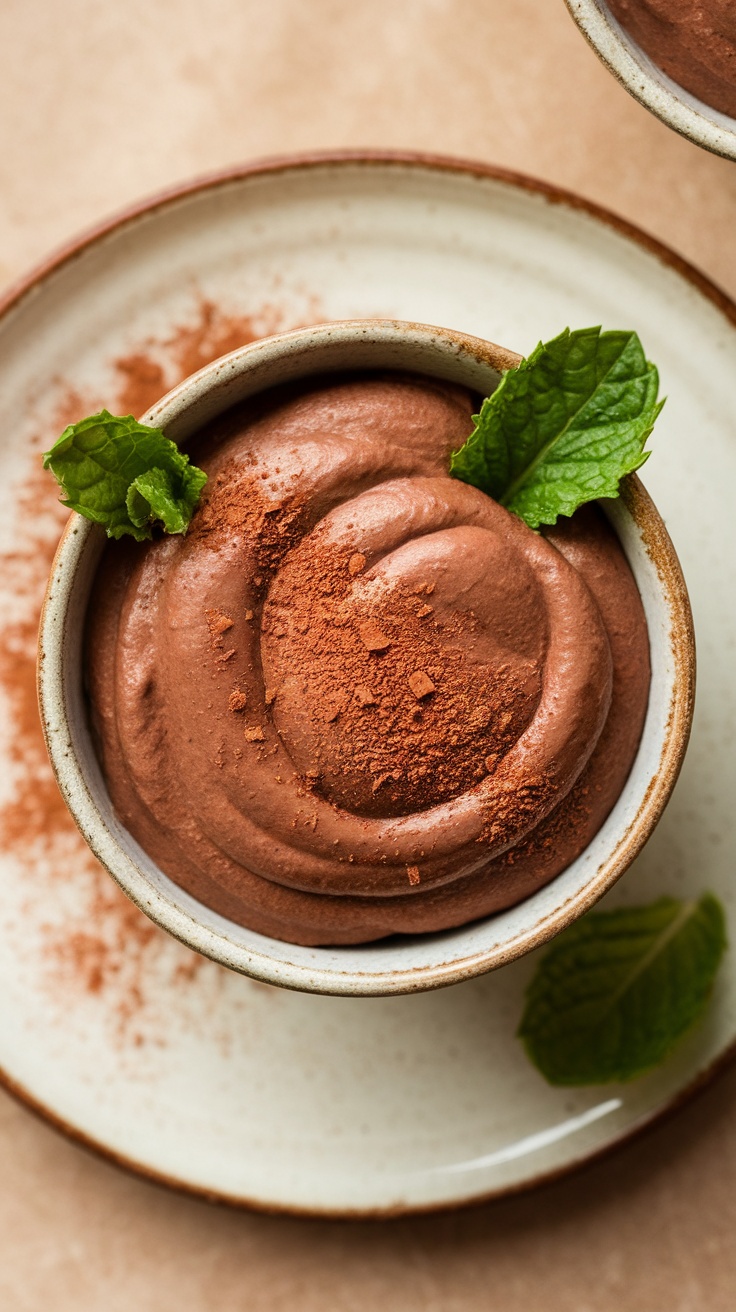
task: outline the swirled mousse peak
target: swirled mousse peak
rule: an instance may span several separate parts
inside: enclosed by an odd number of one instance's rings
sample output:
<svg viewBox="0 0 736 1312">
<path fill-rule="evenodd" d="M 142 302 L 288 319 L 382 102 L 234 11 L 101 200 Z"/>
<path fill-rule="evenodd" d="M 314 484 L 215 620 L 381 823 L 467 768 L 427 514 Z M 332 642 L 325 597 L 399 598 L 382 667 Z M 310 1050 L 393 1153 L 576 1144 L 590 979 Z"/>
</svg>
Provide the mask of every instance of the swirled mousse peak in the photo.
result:
<svg viewBox="0 0 736 1312">
<path fill-rule="evenodd" d="M 216 911 L 263 933 L 305 944 L 358 943 L 393 933 L 441 930 L 513 904 L 559 873 L 586 846 L 615 802 L 630 769 L 641 732 L 649 685 L 648 642 L 641 601 L 621 548 L 600 511 L 587 507 L 542 537 L 482 492 L 448 476 L 449 454 L 469 436 L 477 397 L 429 378 L 389 374 L 327 379 L 273 391 L 233 410 L 200 434 L 194 454 L 210 478 L 186 536 L 107 547 L 90 609 L 88 663 L 93 722 L 111 798 L 123 823 L 170 877 Z"/>
</svg>

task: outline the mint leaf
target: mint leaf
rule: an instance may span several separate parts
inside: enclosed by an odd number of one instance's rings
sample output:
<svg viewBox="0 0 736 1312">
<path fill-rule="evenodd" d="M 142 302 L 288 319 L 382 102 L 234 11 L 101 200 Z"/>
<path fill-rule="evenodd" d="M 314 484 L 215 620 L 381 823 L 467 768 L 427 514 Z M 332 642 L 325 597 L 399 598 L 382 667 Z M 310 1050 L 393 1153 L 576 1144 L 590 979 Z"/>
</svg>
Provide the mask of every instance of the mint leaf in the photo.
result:
<svg viewBox="0 0 736 1312">
<path fill-rule="evenodd" d="M 581 504 L 599 497 L 617 497 L 621 478 L 640 467 L 650 454 L 643 449 L 663 403 L 657 403 L 658 372 L 646 359 L 636 332 L 600 330 L 600 326 L 573 331 L 567 329 L 552 341 L 540 345 L 515 369 L 509 370 L 473 420 L 477 426 L 460 450 L 452 454 L 450 473 L 482 490 L 523 519 L 532 528 L 555 523 L 559 515 L 571 516 Z"/>
<path fill-rule="evenodd" d="M 518 1033 L 531 1060 L 553 1085 L 586 1085 L 630 1080 L 661 1063 L 705 1009 L 726 943 L 725 915 L 718 900 L 708 893 L 695 903 L 665 897 L 650 905 L 589 914 L 561 934 L 542 959 L 527 990 L 524 1013 Z"/>
<path fill-rule="evenodd" d="M 131 484 L 126 497 L 126 504 L 131 520 L 135 526 L 141 526 L 152 520 L 161 520 L 166 533 L 177 534 L 185 532 L 207 477 L 203 471 L 189 465 L 183 496 L 178 495 L 174 476 L 160 468 L 153 468 L 142 474 Z"/>
<path fill-rule="evenodd" d="M 105 528 L 108 536 L 116 538 L 129 534 L 139 541 L 151 538 L 153 522 L 160 521 L 167 533 L 185 533 L 208 476 L 189 462 L 189 458 L 160 430 L 141 424 L 131 416 L 117 417 L 104 410 L 67 427 L 53 447 L 43 458 L 44 468 L 51 469 L 62 489 L 62 503 Z"/>
</svg>

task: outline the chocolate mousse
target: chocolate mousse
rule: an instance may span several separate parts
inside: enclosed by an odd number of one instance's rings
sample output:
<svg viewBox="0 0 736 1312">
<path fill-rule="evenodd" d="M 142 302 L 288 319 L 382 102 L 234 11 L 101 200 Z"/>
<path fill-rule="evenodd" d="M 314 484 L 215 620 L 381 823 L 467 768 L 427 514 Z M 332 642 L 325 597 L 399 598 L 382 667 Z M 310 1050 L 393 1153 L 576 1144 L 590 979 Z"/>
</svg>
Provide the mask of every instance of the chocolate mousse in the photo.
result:
<svg viewBox="0 0 736 1312">
<path fill-rule="evenodd" d="M 625 29 L 657 65 L 675 81 L 704 102 L 730 116 L 736 117 L 736 6 L 732 0 L 608 0 L 611 11 Z"/>
<path fill-rule="evenodd" d="M 165 872 L 204 904 L 262 933 L 301 944 L 360 943 L 388 935 L 443 930 L 513 905 L 559 874 L 590 842 L 619 796 L 636 754 L 647 704 L 650 674 L 647 631 L 641 599 L 619 543 L 599 509 L 588 506 L 539 535 L 482 492 L 448 475 L 449 454 L 469 436 L 478 399 L 460 388 L 416 376 L 383 374 L 321 380 L 267 393 L 229 412 L 202 432 L 191 453 L 210 478 L 186 536 L 110 544 L 104 553 L 90 607 L 88 673 L 93 725 L 110 794 L 121 821 Z"/>
</svg>

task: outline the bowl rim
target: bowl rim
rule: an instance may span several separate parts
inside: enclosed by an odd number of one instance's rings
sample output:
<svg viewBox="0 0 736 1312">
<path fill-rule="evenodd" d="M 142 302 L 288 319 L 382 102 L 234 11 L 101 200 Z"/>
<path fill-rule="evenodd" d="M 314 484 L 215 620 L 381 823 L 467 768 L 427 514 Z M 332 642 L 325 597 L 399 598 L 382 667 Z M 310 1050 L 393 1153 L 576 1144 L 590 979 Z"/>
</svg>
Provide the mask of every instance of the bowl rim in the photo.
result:
<svg viewBox="0 0 736 1312">
<path fill-rule="evenodd" d="M 79 830 L 102 865 L 137 906 L 160 927 L 202 955 L 263 982 L 304 991 L 343 996 L 381 996 L 421 991 L 453 984 L 504 965 L 540 946 L 594 905 L 631 864 L 652 833 L 670 797 L 686 752 L 694 705 L 695 655 L 693 626 L 688 595 L 676 553 L 660 515 L 636 474 L 623 480 L 620 501 L 636 527 L 658 577 L 660 594 L 669 618 L 667 645 L 675 669 L 666 725 L 655 746 L 660 760 L 633 815 L 614 839 L 612 847 L 583 886 L 505 942 L 453 955 L 449 951 L 440 963 L 406 964 L 366 971 L 359 955 L 350 970 L 284 959 L 238 943 L 172 901 L 120 845 L 95 800 L 82 764 L 75 751 L 67 714 L 63 654 L 77 562 L 98 526 L 72 513 L 59 542 L 43 604 L 39 634 L 38 691 L 42 727 L 56 781 Z M 326 348 L 368 345 L 439 350 L 437 358 L 465 356 L 468 363 L 498 372 L 521 359 L 513 352 L 454 330 L 401 321 L 371 319 L 336 321 L 263 338 L 214 361 L 180 383 L 146 413 L 143 419 L 176 435 L 177 423 L 196 411 L 198 399 L 223 393 L 226 398 L 219 411 L 227 408 L 228 383 L 293 354 L 298 358 L 324 358 Z M 306 949 L 286 944 L 296 956 L 351 951 L 351 947 Z M 284 942 L 259 935 L 262 944 L 277 943 L 283 953 Z M 188 893 L 183 895 L 193 908 L 199 905 Z M 465 925 L 443 933 L 461 933 Z M 315 368 L 291 375 L 304 377 Z"/>
<path fill-rule="evenodd" d="M 605 0 L 564 0 L 573 20 L 603 63 L 625 89 L 641 104 L 668 126 L 695 144 L 727 159 L 736 159 L 736 120 L 709 105 L 680 85 L 655 64 L 612 15 Z"/>
</svg>

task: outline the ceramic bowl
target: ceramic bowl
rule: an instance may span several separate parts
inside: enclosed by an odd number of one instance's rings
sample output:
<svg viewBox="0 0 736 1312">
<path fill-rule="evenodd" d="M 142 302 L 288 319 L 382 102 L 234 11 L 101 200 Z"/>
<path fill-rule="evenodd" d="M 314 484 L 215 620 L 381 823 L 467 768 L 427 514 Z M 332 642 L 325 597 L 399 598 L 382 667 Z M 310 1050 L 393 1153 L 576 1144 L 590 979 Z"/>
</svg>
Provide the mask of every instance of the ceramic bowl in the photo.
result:
<svg viewBox="0 0 736 1312">
<path fill-rule="evenodd" d="M 614 18 L 605 0 L 565 0 L 574 20 L 602 61 L 631 95 L 669 126 L 699 146 L 730 159 L 736 159 L 736 120 L 707 104 L 682 87 L 658 67 Z"/>
<path fill-rule="evenodd" d="M 641 744 L 627 784 L 614 809 L 584 853 L 551 883 L 512 909 L 451 931 L 414 937 L 398 937 L 359 947 L 307 948 L 268 938 L 230 921 L 195 900 L 163 874 L 116 818 L 92 744 L 82 681 L 83 630 L 91 585 L 106 538 L 100 528 L 72 514 L 55 558 L 41 621 L 39 651 L 39 699 L 48 749 L 61 792 L 79 828 L 98 859 L 142 911 L 190 947 L 228 967 L 269 983 L 314 992 L 345 995 L 397 994 L 447 985 L 503 965 L 544 942 L 592 906 L 628 867 L 653 830 L 672 791 L 685 751 L 693 712 L 694 652 L 690 606 L 677 558 L 659 514 L 636 476 L 627 478 L 618 499 L 601 503 L 626 552 L 644 603 L 651 641 L 652 689 Z M 451 380 L 486 396 L 496 387 L 502 370 L 518 362 L 519 356 L 487 342 L 447 330 L 409 323 L 369 320 L 327 324 L 260 340 L 212 363 L 174 389 L 143 418 L 181 444 L 212 418 L 236 403 L 270 386 L 316 374 L 360 368 L 402 369 Z"/>
</svg>

